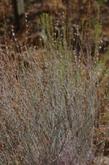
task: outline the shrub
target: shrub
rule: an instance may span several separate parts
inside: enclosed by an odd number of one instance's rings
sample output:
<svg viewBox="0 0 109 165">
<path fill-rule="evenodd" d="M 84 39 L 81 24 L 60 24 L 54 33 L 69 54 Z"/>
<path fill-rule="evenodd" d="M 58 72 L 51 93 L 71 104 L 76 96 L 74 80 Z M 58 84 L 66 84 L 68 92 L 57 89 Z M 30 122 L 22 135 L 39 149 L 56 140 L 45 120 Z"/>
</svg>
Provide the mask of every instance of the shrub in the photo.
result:
<svg viewBox="0 0 109 165">
<path fill-rule="evenodd" d="M 24 51 L 20 53 L 16 53 L 12 48 L 7 48 L 5 51 L 0 48 L 1 76 L 1 95 L 0 126 L 1 131 L 0 140 L 0 160 L 1 164 L 22 164 L 31 165 L 35 164 L 46 165 L 74 164 L 85 165 L 93 159 L 93 140 L 94 126 L 95 112 L 98 107 L 97 96 L 97 76 L 95 70 L 95 65 L 89 55 L 85 63 L 82 62 L 86 60 L 81 57 L 78 58 L 71 53 L 73 52 L 64 47 L 64 48 L 53 45 L 48 42 L 46 48 L 46 49 L 36 51 L 34 48 L 28 48 Z"/>
</svg>

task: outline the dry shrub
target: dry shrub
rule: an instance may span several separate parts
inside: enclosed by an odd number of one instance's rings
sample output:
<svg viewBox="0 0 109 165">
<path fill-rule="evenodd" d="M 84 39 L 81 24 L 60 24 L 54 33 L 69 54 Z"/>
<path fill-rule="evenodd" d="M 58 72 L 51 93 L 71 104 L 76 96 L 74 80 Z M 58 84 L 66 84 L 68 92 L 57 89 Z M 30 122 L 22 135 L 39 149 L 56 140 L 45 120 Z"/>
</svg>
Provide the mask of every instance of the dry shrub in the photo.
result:
<svg viewBox="0 0 109 165">
<path fill-rule="evenodd" d="M 17 53 L 11 48 L 6 47 L 6 50 L 0 49 L 1 77 L 1 98 L 0 121 L 0 165 L 11 164 L 34 165 L 40 164 L 41 165 L 59 165 L 63 164 L 72 165 L 83 165 L 90 164 L 93 159 L 93 140 L 95 112 L 99 105 L 97 101 L 97 77 L 95 71 L 93 61 L 88 56 L 87 61 L 84 65 L 80 56 L 80 59 L 73 55 L 71 51 L 66 48 L 62 48 L 61 46 L 57 49 L 52 44 L 46 44 L 48 45 L 46 49 L 37 51 L 33 48 L 26 48 L 22 53 Z"/>
</svg>

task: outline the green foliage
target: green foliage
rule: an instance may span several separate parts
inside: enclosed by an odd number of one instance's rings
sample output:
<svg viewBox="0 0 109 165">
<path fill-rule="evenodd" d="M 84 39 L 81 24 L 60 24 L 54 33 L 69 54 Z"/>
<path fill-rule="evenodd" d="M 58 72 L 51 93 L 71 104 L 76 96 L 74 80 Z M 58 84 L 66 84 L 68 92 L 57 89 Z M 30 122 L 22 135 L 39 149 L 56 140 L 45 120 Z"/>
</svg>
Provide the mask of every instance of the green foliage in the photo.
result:
<svg viewBox="0 0 109 165">
<path fill-rule="evenodd" d="M 47 37 L 50 37 L 52 33 L 53 29 L 53 20 L 51 19 L 53 19 L 51 15 L 47 13 L 43 13 L 40 15 L 40 19 L 42 27 L 43 27 L 47 34 Z"/>
<path fill-rule="evenodd" d="M 107 2 L 109 0 L 95 0 L 101 5 Z"/>
<path fill-rule="evenodd" d="M 95 41 L 98 41 L 100 39 L 102 32 L 102 25 L 98 22 L 96 20 L 95 26 L 94 24 L 94 28 L 95 32 L 94 30 L 95 34 Z"/>
</svg>

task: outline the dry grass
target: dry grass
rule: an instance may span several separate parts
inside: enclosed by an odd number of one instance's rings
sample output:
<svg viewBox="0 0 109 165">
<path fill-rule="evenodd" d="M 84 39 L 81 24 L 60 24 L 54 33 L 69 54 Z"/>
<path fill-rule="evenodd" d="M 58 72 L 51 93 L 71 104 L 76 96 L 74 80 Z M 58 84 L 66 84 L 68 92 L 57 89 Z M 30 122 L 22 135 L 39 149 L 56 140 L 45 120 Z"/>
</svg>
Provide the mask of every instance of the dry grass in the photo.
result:
<svg viewBox="0 0 109 165">
<path fill-rule="evenodd" d="M 99 105 L 97 98 L 97 77 L 95 71 L 93 62 L 89 56 L 87 59 L 87 63 L 85 64 L 80 60 L 73 56 L 72 52 L 66 48 L 64 49 L 60 48 L 56 49 L 50 45 L 44 50 L 40 50 L 36 51 L 35 49 L 28 48 L 21 53 L 17 53 L 11 48 L 7 48 L 6 50 L 0 49 L 1 77 L 1 98 L 0 121 L 0 127 L 1 131 L 0 138 L 0 165 L 12 164 L 21 165 L 59 165 L 63 164 L 72 165 L 83 165 L 90 164 L 93 159 L 93 140 L 95 112 Z"/>
<path fill-rule="evenodd" d="M 67 24 L 63 25 L 63 29 L 58 36 L 51 39 L 50 33 L 54 36 L 53 29 L 55 28 L 50 15 L 46 14 L 42 14 L 41 19 L 44 29 L 47 30 L 47 39 L 41 47 L 41 50 L 37 50 L 32 47 L 19 49 L 19 44 L 16 37 L 14 39 L 15 43 L 10 47 L 6 44 L 4 47 L 0 46 L 0 68 L 1 72 L 0 85 L 0 131 L 0 165 L 53 165 L 92 165 L 94 157 L 94 151 L 96 150 L 94 144 L 95 140 L 97 145 L 102 144 L 100 150 L 100 154 L 95 160 L 96 164 L 102 165 L 103 159 L 99 160 L 103 155 L 105 145 L 104 134 L 105 131 L 101 127 L 99 123 L 103 123 L 104 121 L 108 121 L 107 117 L 107 113 L 103 113 L 104 117 L 101 117 L 101 107 L 108 101 L 104 102 L 105 98 L 107 99 L 105 92 L 109 89 L 107 83 L 109 78 L 107 70 L 105 67 L 104 62 L 99 62 L 91 58 L 91 48 L 90 37 L 83 40 L 80 32 L 81 43 L 79 43 L 81 48 L 78 54 L 72 50 L 72 42 L 68 49 L 67 47 L 69 39 L 74 38 L 74 34 L 66 36 L 71 33 L 66 34 Z M 95 33 L 96 42 L 97 42 L 101 33 L 101 27 L 97 26 Z M 63 38 L 61 38 L 61 32 L 63 33 Z M 75 50 L 79 47 L 75 45 Z M 99 50 L 94 50 L 96 54 Z M 95 126 L 100 128 L 94 129 Z M 97 49 L 96 43 L 94 43 L 96 48 Z M 72 32 L 72 25 L 70 29 Z M 35 44 L 37 39 L 35 37 Z M 42 49 L 43 45 L 45 49 Z M 34 28 L 35 24 L 33 24 Z M 25 38 L 25 36 L 21 38 Z"/>
</svg>

